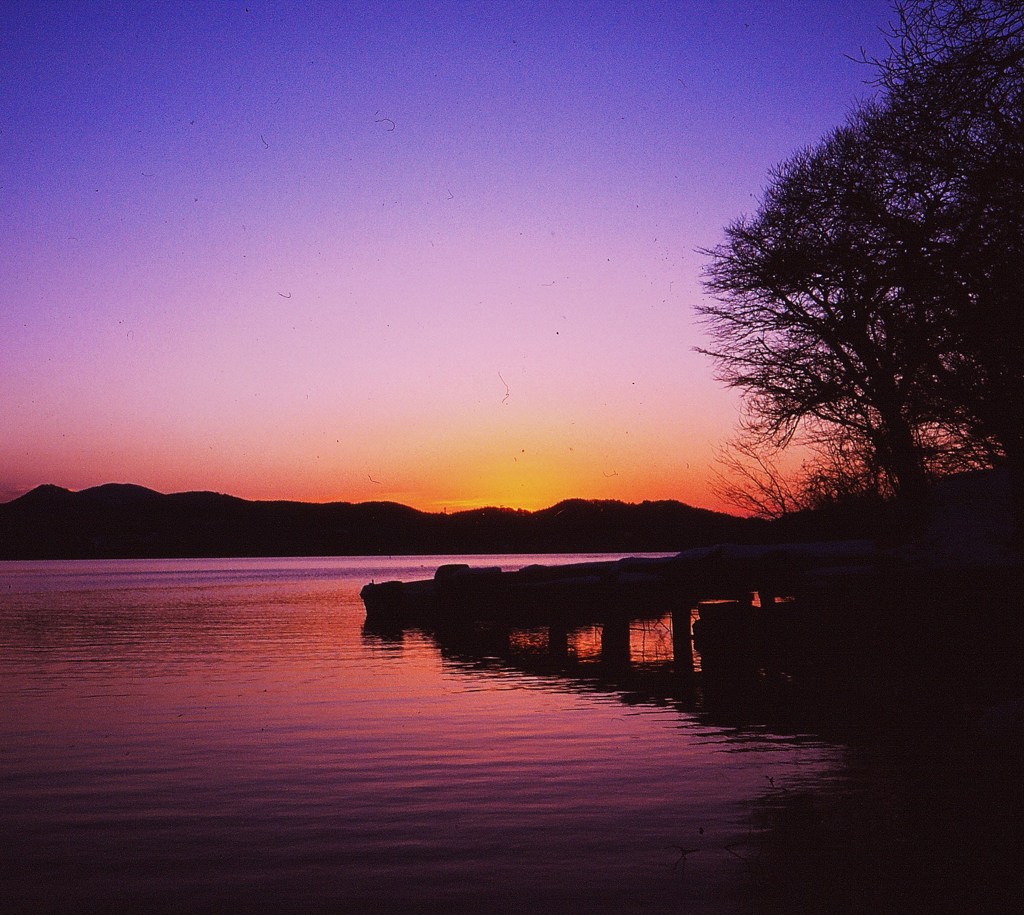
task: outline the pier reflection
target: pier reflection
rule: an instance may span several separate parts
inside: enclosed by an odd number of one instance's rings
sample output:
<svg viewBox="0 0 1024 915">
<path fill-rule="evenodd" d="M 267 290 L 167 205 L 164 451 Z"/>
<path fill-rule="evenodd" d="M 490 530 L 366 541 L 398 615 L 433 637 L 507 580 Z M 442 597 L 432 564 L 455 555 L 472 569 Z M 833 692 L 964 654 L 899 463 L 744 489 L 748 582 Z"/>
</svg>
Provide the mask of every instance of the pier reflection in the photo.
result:
<svg viewBox="0 0 1024 915">
<path fill-rule="evenodd" d="M 694 654 L 690 637 L 690 610 L 681 624 L 679 614 L 666 611 L 632 619 L 619 614 L 593 620 L 556 621 L 546 625 L 506 626 L 494 621 L 476 622 L 463 626 L 419 628 L 437 647 L 445 665 L 470 675 L 475 672 L 504 673 L 559 681 L 571 690 L 611 692 L 628 702 L 674 702 L 684 711 L 696 710 L 695 669 L 699 671 L 700 657 Z M 363 631 L 364 640 L 393 647 L 400 645 L 404 634 L 401 629 L 366 626 Z"/>
<path fill-rule="evenodd" d="M 684 731 L 695 725 L 725 753 L 750 754 L 754 746 L 786 747 L 827 746 L 840 748 L 840 766 L 802 779 L 767 767 L 750 807 L 748 832 L 724 840 L 718 851 L 741 864 L 751 911 L 817 911 L 825 898 L 831 911 L 940 911 L 953 899 L 959 911 L 1002 911 L 1015 896 L 1024 804 L 1019 785 L 1020 751 L 999 750 L 969 716 L 978 694 L 965 701 L 963 672 L 943 666 L 944 676 L 912 677 L 895 663 L 869 665 L 869 677 L 853 662 L 791 672 L 757 663 L 704 664 L 689 637 L 691 618 L 667 610 L 633 619 L 624 614 L 510 626 L 491 620 L 386 633 L 364 628 L 363 639 L 396 649 L 433 644 L 446 671 L 481 680 L 480 688 L 535 687 L 609 696 L 628 706 L 650 705 L 677 710 Z M 708 852 L 700 838 L 691 846 L 676 846 L 682 855 Z"/>
<path fill-rule="evenodd" d="M 544 685 L 557 684 L 571 691 L 608 694 L 629 705 L 669 706 L 704 725 L 758 730 L 777 735 L 805 734 L 817 725 L 824 732 L 836 730 L 835 710 L 818 710 L 803 700 L 791 681 L 781 680 L 759 668 L 702 671 L 700 654 L 694 650 L 689 634 L 689 615 L 680 627 L 677 613 L 631 619 L 622 616 L 570 626 L 505 627 L 492 623 L 478 623 L 470 627 L 427 631 L 448 668 L 469 675 L 491 675 L 533 678 Z"/>
<path fill-rule="evenodd" d="M 421 626 L 385 633 L 364 627 L 363 638 L 402 651 L 432 644 L 445 671 L 473 679 L 471 693 L 512 688 L 558 690 L 607 696 L 628 706 L 649 705 L 679 712 L 679 757 L 685 759 L 695 725 L 700 745 L 731 756 L 753 756 L 760 748 L 780 755 L 822 745 L 838 752 L 835 768 L 801 773 L 766 766 L 749 803 L 749 830 L 713 841 L 711 829 L 679 850 L 678 869 L 710 860 L 710 847 L 740 865 L 751 911 L 818 911 L 824 899 L 832 911 L 1001 911 L 1018 901 L 1024 798 L 1020 788 L 1021 743 L 1011 743 L 1010 725 L 1021 717 L 1021 700 L 992 705 L 1004 696 L 1018 696 L 1019 675 L 1007 678 L 990 662 L 992 639 L 965 636 L 941 607 L 908 604 L 899 618 L 774 604 L 782 638 L 813 613 L 816 626 L 766 645 L 759 631 L 745 633 L 754 649 L 715 653 L 711 645 L 727 643 L 706 633 L 707 656 L 695 652 L 690 636 L 696 611 L 672 611 L 668 603 L 636 617 L 616 606 L 588 614 L 558 606 L 519 613 L 515 626 L 502 621 L 507 614 L 467 611 L 457 624 Z M 1018 629 L 1007 625 L 998 630 L 1004 643 L 1016 645 Z M 705 621 L 716 619 L 714 606 L 705 608 Z"/>
<path fill-rule="evenodd" d="M 698 609 L 652 607 L 637 616 L 614 608 L 589 614 L 567 613 L 558 608 L 510 624 L 494 614 L 447 625 L 422 625 L 412 628 L 363 626 L 363 640 L 400 652 L 406 632 L 414 631 L 436 646 L 443 664 L 466 675 L 481 674 L 533 678 L 574 691 L 607 693 L 626 703 L 669 705 L 707 725 L 764 730 L 775 735 L 814 734 L 827 739 L 857 740 L 869 733 L 891 733 L 902 729 L 964 722 L 974 706 L 987 700 L 975 683 L 969 691 L 966 677 L 947 663 L 929 666 L 927 651 L 912 664 L 880 653 L 858 640 L 845 640 L 847 649 L 826 655 L 830 663 L 808 666 L 761 654 L 743 653 L 702 659 L 690 636 Z"/>
</svg>

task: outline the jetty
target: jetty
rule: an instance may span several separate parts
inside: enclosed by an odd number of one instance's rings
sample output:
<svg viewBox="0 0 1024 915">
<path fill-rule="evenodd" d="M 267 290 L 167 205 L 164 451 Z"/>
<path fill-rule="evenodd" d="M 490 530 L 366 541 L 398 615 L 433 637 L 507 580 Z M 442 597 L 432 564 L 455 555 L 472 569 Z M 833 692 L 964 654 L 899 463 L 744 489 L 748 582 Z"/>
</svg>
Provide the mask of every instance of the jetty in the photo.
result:
<svg viewBox="0 0 1024 915">
<path fill-rule="evenodd" d="M 665 606 L 696 606 L 700 600 L 750 601 L 756 592 L 761 605 L 794 592 L 810 572 L 841 568 L 850 574 L 875 568 L 880 554 L 867 540 L 822 544 L 793 544 L 767 547 L 734 545 L 720 545 L 690 550 L 666 558 L 629 558 L 547 566 L 535 564 L 513 571 L 462 564 L 442 565 L 429 580 L 405 582 L 393 581 L 365 585 L 361 593 L 369 621 L 376 623 L 444 623 L 498 618 L 518 622 L 544 622 L 550 615 L 588 616 L 597 611 L 630 614 Z"/>
<path fill-rule="evenodd" d="M 926 556 L 882 549 L 869 540 L 763 545 L 715 545 L 661 558 L 633 558 L 559 565 L 530 565 L 514 571 L 463 564 L 439 566 L 431 580 L 372 583 L 361 589 L 368 627 L 379 629 L 414 628 L 444 633 L 484 626 L 502 631 L 546 626 L 553 645 L 575 626 L 600 625 L 608 658 L 628 654 L 630 621 L 670 616 L 677 668 L 691 670 L 694 647 L 704 672 L 748 668 L 794 673 L 822 670 L 935 678 L 965 665 L 1019 680 L 1024 658 L 1024 620 L 1019 599 L 1022 570 L 1020 562 L 964 565 L 930 562 Z"/>
</svg>

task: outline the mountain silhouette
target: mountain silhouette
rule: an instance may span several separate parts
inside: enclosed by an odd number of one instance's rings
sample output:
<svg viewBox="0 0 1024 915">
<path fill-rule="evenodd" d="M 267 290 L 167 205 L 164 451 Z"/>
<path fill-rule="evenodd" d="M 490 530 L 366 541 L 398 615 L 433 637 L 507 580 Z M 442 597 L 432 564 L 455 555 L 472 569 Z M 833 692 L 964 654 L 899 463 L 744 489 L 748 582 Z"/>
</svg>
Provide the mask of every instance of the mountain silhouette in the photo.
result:
<svg viewBox="0 0 1024 915">
<path fill-rule="evenodd" d="M 572 499 L 536 512 L 501 508 L 485 508 L 449 513 L 429 513 L 391 502 L 317 504 L 289 501 L 251 501 L 213 492 L 160 493 L 138 485 L 112 483 L 76 492 L 46 484 L 0 506 L 0 559 L 41 559 L 325 555 L 575 552 L 593 551 L 626 552 L 673 551 L 721 541 L 750 542 L 768 537 L 767 523 L 692 507 L 675 501 L 630 503 Z"/>
</svg>

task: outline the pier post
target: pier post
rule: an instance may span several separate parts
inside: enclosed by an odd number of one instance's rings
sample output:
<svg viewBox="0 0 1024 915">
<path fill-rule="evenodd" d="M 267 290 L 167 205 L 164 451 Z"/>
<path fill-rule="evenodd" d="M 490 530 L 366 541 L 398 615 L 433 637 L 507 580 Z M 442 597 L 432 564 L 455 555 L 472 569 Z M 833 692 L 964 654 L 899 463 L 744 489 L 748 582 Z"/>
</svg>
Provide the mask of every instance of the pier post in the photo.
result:
<svg viewBox="0 0 1024 915">
<path fill-rule="evenodd" d="M 627 613 L 608 613 L 605 617 L 602 628 L 601 643 L 601 655 L 602 661 L 610 666 L 622 667 L 628 666 L 630 659 L 630 620 Z"/>
<path fill-rule="evenodd" d="M 671 613 L 674 669 L 678 674 L 687 675 L 693 675 L 694 667 L 691 624 L 692 609 L 690 600 L 686 599 L 675 600 Z"/>
<path fill-rule="evenodd" d="M 556 660 L 563 661 L 568 658 L 568 634 L 569 630 L 563 619 L 557 614 L 549 625 L 548 638 L 549 654 Z"/>
</svg>

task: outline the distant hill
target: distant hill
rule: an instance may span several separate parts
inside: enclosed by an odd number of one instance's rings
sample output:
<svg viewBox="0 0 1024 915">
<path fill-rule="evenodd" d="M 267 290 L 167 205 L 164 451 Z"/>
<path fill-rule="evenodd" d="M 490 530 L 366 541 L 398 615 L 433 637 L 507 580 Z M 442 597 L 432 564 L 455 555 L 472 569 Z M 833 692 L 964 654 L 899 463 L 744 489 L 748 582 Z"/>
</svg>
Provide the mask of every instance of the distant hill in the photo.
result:
<svg viewBox="0 0 1024 915">
<path fill-rule="evenodd" d="M 770 537 L 767 524 L 668 501 L 629 504 L 613 501 L 569 500 L 538 512 L 489 508 L 445 514 L 423 512 L 391 502 L 317 504 L 285 501 L 251 501 L 209 492 L 163 494 L 132 484 L 109 484 L 76 492 L 44 484 L 12 502 L 0 504 L 0 559 L 346 555 L 619 551 L 626 552 L 673 551 L 716 542 L 752 542 Z"/>
</svg>

